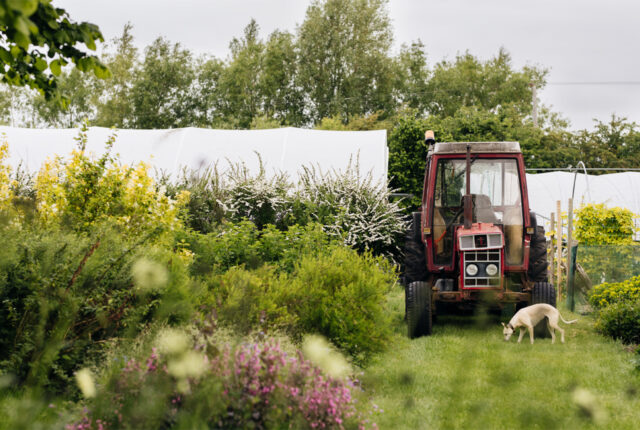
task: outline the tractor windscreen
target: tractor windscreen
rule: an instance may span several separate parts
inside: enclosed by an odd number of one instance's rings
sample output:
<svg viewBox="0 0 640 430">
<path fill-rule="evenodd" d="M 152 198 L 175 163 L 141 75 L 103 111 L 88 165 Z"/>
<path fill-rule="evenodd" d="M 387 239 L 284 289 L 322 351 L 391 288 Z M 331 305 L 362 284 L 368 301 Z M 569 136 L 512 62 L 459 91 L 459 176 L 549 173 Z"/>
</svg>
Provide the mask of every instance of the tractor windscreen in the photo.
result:
<svg viewBox="0 0 640 430">
<path fill-rule="evenodd" d="M 507 264 L 512 265 L 521 264 L 523 259 L 523 217 L 520 181 L 516 159 L 472 159 L 470 178 L 470 187 L 473 205 L 473 222 L 491 223 L 503 226 L 505 236 L 506 248 L 505 252 Z M 465 173 L 466 163 L 465 159 L 442 159 L 438 161 L 434 202 L 433 226 L 434 238 L 434 255 L 436 264 L 450 264 L 453 256 L 453 226 L 463 222 L 463 205 L 462 200 L 466 186 L 466 177 Z"/>
</svg>

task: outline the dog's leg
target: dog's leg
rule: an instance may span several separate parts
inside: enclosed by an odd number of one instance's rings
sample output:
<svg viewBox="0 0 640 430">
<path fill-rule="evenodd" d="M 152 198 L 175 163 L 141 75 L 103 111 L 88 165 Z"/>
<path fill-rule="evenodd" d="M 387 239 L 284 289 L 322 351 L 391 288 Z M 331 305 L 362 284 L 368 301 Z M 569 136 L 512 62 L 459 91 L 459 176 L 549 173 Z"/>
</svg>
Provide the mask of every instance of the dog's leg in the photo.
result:
<svg viewBox="0 0 640 430">
<path fill-rule="evenodd" d="M 547 319 L 547 323 L 548 329 L 550 333 L 552 338 L 552 342 L 550 343 L 554 344 L 556 339 L 555 332 L 555 331 L 551 324 L 549 319 Z"/>
<path fill-rule="evenodd" d="M 530 343 L 533 344 L 534 342 L 534 327 L 532 325 L 528 325 L 527 328 L 529 332 L 530 338 Z"/>
<path fill-rule="evenodd" d="M 525 329 L 526 328 L 522 327 L 521 326 L 518 340 L 518 343 L 522 343 L 521 342 L 525 333 Z"/>
<path fill-rule="evenodd" d="M 565 343 L 564 334 L 564 330 L 558 326 L 557 328 L 561 334 L 561 343 Z"/>
</svg>

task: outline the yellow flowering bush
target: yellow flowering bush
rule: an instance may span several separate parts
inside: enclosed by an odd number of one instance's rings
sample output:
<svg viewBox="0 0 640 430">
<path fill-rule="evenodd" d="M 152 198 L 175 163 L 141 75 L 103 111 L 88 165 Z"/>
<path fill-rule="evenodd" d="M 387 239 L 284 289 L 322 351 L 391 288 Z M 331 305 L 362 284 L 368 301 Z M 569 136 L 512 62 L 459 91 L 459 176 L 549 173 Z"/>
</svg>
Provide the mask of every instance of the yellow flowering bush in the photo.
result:
<svg viewBox="0 0 640 430">
<path fill-rule="evenodd" d="M 578 241 L 583 245 L 622 244 L 632 244 L 635 230 L 633 221 L 634 215 L 630 210 L 617 207 L 613 208 L 608 208 L 603 204 L 586 204 L 576 211 L 575 236 Z"/>
<path fill-rule="evenodd" d="M 630 302 L 640 300 L 640 276 L 636 276 L 622 282 L 616 283 L 603 283 L 593 288 L 588 301 L 596 308 L 603 308 L 615 303 L 624 302 Z"/>
<path fill-rule="evenodd" d="M 11 176 L 10 178 L 11 171 L 10 166 L 6 165 L 5 161 L 9 154 L 9 149 L 8 144 L 4 135 L 0 136 L 0 210 L 4 210 L 8 208 L 11 202 L 12 197 L 11 184 Z"/>
<path fill-rule="evenodd" d="M 148 229 L 163 228 L 174 229 L 181 225 L 181 215 L 189 197 L 188 192 L 181 192 L 173 199 L 169 198 L 164 190 L 158 187 L 150 174 L 150 166 L 142 162 L 130 167 L 119 163 L 117 157 L 111 155 L 111 148 L 115 140 L 115 136 L 111 136 L 107 144 L 107 151 L 99 158 L 92 157 L 85 152 L 86 140 L 86 128 L 83 128 L 78 139 L 79 144 L 67 160 L 57 157 L 44 163 L 36 178 L 35 185 L 38 211 L 42 220 L 46 223 L 64 223 L 76 230 L 86 230 L 98 223 L 108 220 L 113 221 L 127 232 L 135 233 Z"/>
</svg>

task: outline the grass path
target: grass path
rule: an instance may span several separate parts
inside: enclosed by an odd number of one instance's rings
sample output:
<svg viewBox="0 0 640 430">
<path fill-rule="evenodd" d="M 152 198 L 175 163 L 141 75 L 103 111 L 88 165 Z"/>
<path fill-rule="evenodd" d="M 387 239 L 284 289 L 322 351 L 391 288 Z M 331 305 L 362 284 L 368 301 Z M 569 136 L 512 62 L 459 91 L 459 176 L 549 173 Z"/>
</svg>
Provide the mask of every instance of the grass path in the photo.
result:
<svg viewBox="0 0 640 430">
<path fill-rule="evenodd" d="M 378 356 L 364 372 L 363 386 L 367 394 L 382 411 L 375 418 L 381 429 L 523 429 L 580 429 L 589 428 L 640 429 L 640 371 L 635 370 L 634 355 L 626 351 L 622 345 L 599 335 L 594 331 L 592 317 L 576 315 L 561 309 L 564 319 L 579 319 L 578 323 L 568 326 L 560 322 L 565 329 L 566 344 L 551 344 L 551 338 L 536 339 L 534 346 L 527 343 L 517 344 L 517 336 L 504 343 L 502 329 L 497 318 L 448 317 L 439 319 L 432 336 L 413 340 L 407 339 L 403 319 L 404 292 L 397 292 L 392 295 L 393 318 L 396 332 L 387 352 Z"/>
</svg>

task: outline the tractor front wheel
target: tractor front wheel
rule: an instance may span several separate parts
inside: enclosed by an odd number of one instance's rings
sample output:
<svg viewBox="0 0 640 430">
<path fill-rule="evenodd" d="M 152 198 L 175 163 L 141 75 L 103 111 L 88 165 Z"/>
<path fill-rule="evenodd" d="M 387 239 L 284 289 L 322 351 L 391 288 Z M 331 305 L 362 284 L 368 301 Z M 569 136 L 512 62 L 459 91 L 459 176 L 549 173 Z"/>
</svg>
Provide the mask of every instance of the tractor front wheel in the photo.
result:
<svg viewBox="0 0 640 430">
<path fill-rule="evenodd" d="M 432 334 L 432 314 L 431 291 L 431 283 L 427 282 L 419 281 L 409 283 L 406 288 L 405 292 L 406 296 L 406 312 L 408 327 L 408 336 L 412 339 L 423 336 Z"/>
<path fill-rule="evenodd" d="M 547 246 L 544 226 L 537 226 L 535 230 L 535 234 L 531 237 L 529 258 L 528 275 L 529 280 L 535 282 L 548 282 L 547 267 L 548 269 L 547 250 Z"/>
</svg>

